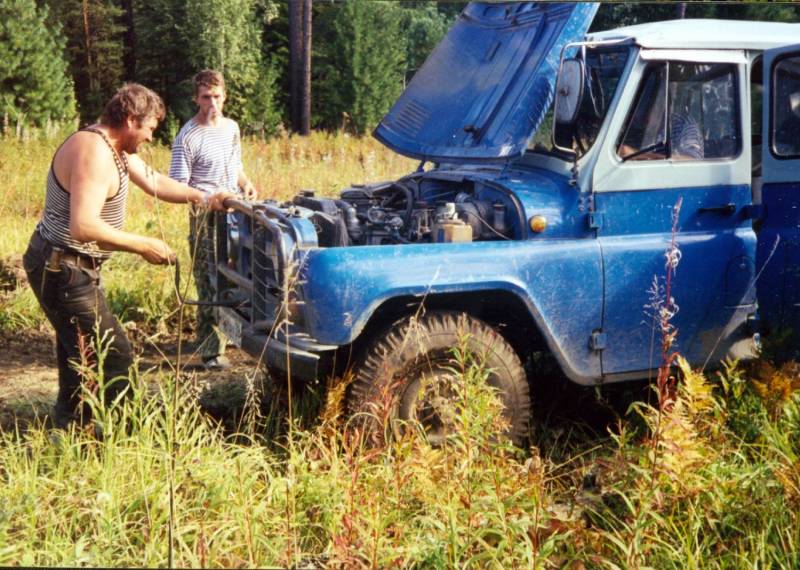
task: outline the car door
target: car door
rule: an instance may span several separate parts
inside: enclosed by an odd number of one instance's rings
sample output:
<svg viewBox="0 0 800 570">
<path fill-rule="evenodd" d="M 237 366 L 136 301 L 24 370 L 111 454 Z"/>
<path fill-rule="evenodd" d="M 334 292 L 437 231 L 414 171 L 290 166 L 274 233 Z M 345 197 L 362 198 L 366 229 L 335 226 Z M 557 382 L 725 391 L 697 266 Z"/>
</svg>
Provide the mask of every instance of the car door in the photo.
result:
<svg viewBox="0 0 800 570">
<path fill-rule="evenodd" d="M 800 334 L 800 44 L 765 51 L 763 61 L 763 78 L 764 92 L 763 103 L 761 165 L 761 192 L 762 214 L 758 236 L 757 264 L 760 272 L 757 288 L 760 315 L 766 332 L 785 331 L 791 333 L 790 345 L 797 347 Z"/>
<path fill-rule="evenodd" d="M 660 364 L 662 331 L 658 321 L 663 308 L 673 313 L 668 321 L 677 339 L 672 347 L 698 366 L 718 361 L 729 354 L 750 350 L 753 335 L 747 333 L 746 320 L 755 310 L 755 293 L 751 285 L 755 270 L 756 237 L 751 226 L 750 155 L 744 141 L 750 138 L 744 105 L 746 60 L 741 52 L 677 51 L 642 50 L 635 70 L 609 132 L 614 133 L 596 167 L 594 177 L 595 222 L 604 265 L 604 294 L 602 368 L 606 381 L 645 376 Z M 674 237 L 680 259 L 669 283 L 666 278 L 665 255 Z"/>
</svg>

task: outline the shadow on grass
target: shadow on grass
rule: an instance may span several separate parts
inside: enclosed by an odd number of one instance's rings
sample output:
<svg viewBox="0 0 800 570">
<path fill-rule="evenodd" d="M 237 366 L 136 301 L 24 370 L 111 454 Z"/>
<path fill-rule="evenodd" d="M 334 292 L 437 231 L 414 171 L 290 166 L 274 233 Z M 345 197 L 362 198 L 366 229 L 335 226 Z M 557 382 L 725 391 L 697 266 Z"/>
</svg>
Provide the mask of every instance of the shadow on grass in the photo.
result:
<svg viewBox="0 0 800 570">
<path fill-rule="evenodd" d="M 622 423 L 628 428 L 637 428 L 641 422 L 637 415 L 627 413 L 634 402 L 647 402 L 654 395 L 646 381 L 627 382 L 594 387 L 582 386 L 558 375 L 536 380 L 532 391 L 533 405 L 530 442 L 546 455 L 557 461 L 598 445 L 608 443 L 612 433 L 616 433 Z"/>
</svg>

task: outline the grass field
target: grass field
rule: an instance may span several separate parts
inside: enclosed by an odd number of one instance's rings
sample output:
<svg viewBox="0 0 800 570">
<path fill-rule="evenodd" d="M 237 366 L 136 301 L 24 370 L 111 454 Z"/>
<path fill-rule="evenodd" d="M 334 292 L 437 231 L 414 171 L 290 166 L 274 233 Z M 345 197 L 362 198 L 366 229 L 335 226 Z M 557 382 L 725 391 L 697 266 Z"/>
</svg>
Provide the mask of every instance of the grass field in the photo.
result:
<svg viewBox="0 0 800 570">
<path fill-rule="evenodd" d="M 357 568 L 793 568 L 800 566 L 800 396 L 797 368 L 760 362 L 746 368 L 735 364 L 706 378 L 687 369 L 671 400 L 643 397 L 632 389 L 593 391 L 558 385 L 545 395 L 536 392 L 537 427 L 527 450 L 514 449 L 491 437 L 499 421 L 497 399 L 483 382 L 486 372 L 476 357 L 456 349 L 452 366 L 461 371 L 453 403 L 456 432 L 439 449 L 414 436 L 371 448 L 341 415 L 342 383 L 334 381 L 312 422 L 309 402 L 297 402 L 292 425 L 279 405 L 263 404 L 254 373 L 244 373 L 245 404 L 236 429 L 223 429 L 198 406 L 198 382 L 190 372 L 177 375 L 168 368 L 135 376 L 134 397 L 120 409 L 96 411 L 103 438 L 80 430 L 61 431 L 33 422 L 0 432 L 0 565 Z M 370 140 L 315 133 L 311 138 L 279 137 L 268 142 L 246 142 L 245 168 L 267 197 L 287 198 L 303 187 L 330 194 L 351 183 L 393 178 L 416 166 Z M 0 338 L 43 326 L 32 295 L 14 279 L 15 266 L 42 209 L 44 178 L 60 134 L 0 137 L 0 264 Z M 117 255 L 104 272 L 113 308 L 123 321 L 135 321 L 153 334 L 173 328 L 179 319 L 171 272 L 128 255 Z M 138 191 L 131 202 L 127 229 L 164 237 L 186 261 L 187 216 L 182 206 L 157 204 Z M 157 145 L 142 154 L 164 172 L 170 151 Z M 548 407 L 547 397 L 562 404 Z"/>
</svg>

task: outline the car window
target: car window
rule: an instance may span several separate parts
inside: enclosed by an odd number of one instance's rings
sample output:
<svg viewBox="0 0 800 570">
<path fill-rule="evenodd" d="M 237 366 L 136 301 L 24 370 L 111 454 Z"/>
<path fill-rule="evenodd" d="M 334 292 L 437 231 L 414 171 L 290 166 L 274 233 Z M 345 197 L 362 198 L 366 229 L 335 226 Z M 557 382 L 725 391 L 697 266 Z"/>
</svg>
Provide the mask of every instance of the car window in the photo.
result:
<svg viewBox="0 0 800 570">
<path fill-rule="evenodd" d="M 800 155 L 800 57 L 789 57 L 780 60 L 775 64 L 773 74 L 773 101 L 772 106 L 774 117 L 772 133 L 772 152 L 780 157 L 795 157 Z"/>
<path fill-rule="evenodd" d="M 617 151 L 622 160 L 700 160 L 732 157 L 738 154 L 741 145 L 737 106 L 736 67 L 731 64 L 712 64 L 673 62 L 663 62 L 649 67 L 646 71 L 633 109 L 626 123 Z"/>
<path fill-rule="evenodd" d="M 630 48 L 608 50 L 590 49 L 586 50 L 585 60 L 587 79 L 583 97 L 576 122 L 575 145 L 583 155 L 595 142 L 607 112 L 608 106 L 616 91 L 627 60 Z"/>
<path fill-rule="evenodd" d="M 627 123 L 624 136 L 618 150 L 620 157 L 629 159 L 646 158 L 666 158 L 666 113 L 665 108 L 667 91 L 666 87 L 667 65 L 659 65 L 648 68 L 641 85 L 637 99 Z"/>
</svg>

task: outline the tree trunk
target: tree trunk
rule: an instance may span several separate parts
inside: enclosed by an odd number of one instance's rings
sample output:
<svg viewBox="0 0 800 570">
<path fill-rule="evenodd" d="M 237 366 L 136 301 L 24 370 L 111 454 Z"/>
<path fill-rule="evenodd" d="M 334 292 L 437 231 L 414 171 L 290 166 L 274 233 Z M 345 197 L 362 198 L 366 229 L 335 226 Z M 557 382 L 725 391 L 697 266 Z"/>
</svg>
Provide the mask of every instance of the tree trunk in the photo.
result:
<svg viewBox="0 0 800 570">
<path fill-rule="evenodd" d="M 686 10 L 686 2 L 679 2 L 676 6 L 676 15 L 677 19 L 683 19 L 685 18 Z"/>
<path fill-rule="evenodd" d="M 89 89 L 93 93 L 96 89 L 96 84 L 94 76 L 94 68 L 91 47 L 91 43 L 89 19 L 89 11 L 88 0 L 82 0 L 82 13 L 84 33 L 84 46 L 85 50 L 87 67 L 86 72 L 88 81 Z"/>
<path fill-rule="evenodd" d="M 306 136 L 310 134 L 311 96 L 311 56 L 312 34 L 312 0 L 303 0 L 303 8 L 304 12 L 303 17 L 302 44 L 302 78 L 300 98 L 300 127 L 299 131 L 301 135 Z"/>
<path fill-rule="evenodd" d="M 303 0 L 289 0 L 288 4 L 289 12 L 289 48 L 290 53 L 289 64 L 290 86 L 290 120 L 292 130 L 299 132 L 301 128 L 301 104 L 302 58 L 303 36 L 302 32 L 303 22 Z"/>
<path fill-rule="evenodd" d="M 123 35 L 124 51 L 123 60 L 125 71 L 125 80 L 132 80 L 136 75 L 136 38 L 134 14 L 134 0 L 122 0 L 122 6 L 124 13 L 125 31 Z"/>
</svg>

